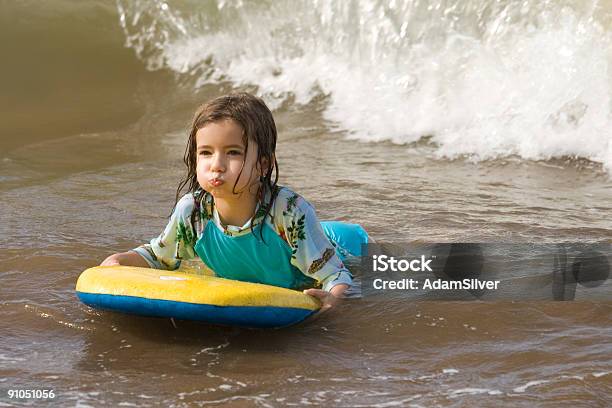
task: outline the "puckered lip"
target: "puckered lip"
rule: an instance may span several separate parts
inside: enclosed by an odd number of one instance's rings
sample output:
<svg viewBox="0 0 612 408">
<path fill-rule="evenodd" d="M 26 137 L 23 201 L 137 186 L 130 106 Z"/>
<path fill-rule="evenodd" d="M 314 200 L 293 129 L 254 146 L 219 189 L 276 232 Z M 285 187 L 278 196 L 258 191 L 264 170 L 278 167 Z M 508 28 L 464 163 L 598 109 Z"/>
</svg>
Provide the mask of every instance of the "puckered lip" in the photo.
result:
<svg viewBox="0 0 612 408">
<path fill-rule="evenodd" d="M 208 180 L 209 184 L 210 184 L 213 186 L 219 186 L 223 184 L 224 182 L 225 181 L 221 178 L 212 178 Z"/>
</svg>

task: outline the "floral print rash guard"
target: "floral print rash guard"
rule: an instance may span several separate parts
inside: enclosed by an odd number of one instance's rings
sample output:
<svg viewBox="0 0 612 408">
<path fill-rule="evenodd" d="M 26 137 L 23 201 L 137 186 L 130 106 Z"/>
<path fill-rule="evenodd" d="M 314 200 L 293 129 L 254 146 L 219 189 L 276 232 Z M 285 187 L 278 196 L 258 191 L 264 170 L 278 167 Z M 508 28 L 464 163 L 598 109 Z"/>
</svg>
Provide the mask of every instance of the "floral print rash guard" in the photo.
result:
<svg viewBox="0 0 612 408">
<path fill-rule="evenodd" d="M 231 238 L 244 236 L 252 242 L 254 238 L 245 236 L 252 233 L 259 240 L 258 227 L 268 227 L 274 232 L 273 237 L 282 242 L 273 256 L 289 258 L 285 263 L 301 277 L 301 285 L 295 282 L 284 286 L 310 286 L 321 285 L 324 290 L 328 291 L 338 284 L 352 284 L 352 276 L 336 253 L 337 245 L 331 242 L 325 234 L 316 216 L 313 206 L 302 197 L 288 188 L 279 186 L 269 214 L 264 219 L 265 209 L 257 207 L 255 216 L 243 226 L 239 227 L 223 224 L 215 207 L 212 195 L 203 190 L 184 195 L 178 202 L 164 231 L 151 241 L 132 250 L 142 256 L 152 268 L 173 270 L 178 268 L 183 260 L 188 260 L 200 256 L 210 269 L 214 270 L 196 249 L 201 247 L 201 240 L 211 239 L 209 228 L 218 228 L 212 233 L 221 238 L 219 243 L 213 243 L 216 253 L 220 258 L 235 259 L 236 249 L 235 244 L 241 239 L 233 240 Z M 266 259 L 248 259 L 251 265 L 266 265 Z M 257 251 L 246 252 L 255 258 L 261 257 Z M 259 281 L 256 277 L 236 280 Z M 225 277 L 221 271 L 215 271 L 219 275 Z M 264 280 L 260 283 L 275 284 Z M 270 253 L 265 256 L 270 260 Z M 275 271 L 264 271 L 269 274 Z"/>
</svg>

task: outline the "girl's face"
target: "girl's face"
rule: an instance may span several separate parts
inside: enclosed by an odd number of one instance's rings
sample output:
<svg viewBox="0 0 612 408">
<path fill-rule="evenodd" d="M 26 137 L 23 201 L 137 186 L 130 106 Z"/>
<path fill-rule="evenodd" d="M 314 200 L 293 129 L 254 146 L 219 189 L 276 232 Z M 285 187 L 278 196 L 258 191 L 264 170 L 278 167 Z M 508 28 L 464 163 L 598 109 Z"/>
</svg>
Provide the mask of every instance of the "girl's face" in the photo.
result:
<svg viewBox="0 0 612 408">
<path fill-rule="evenodd" d="M 249 148 L 247 153 L 242 138 L 242 129 L 234 120 L 229 119 L 223 121 L 210 123 L 198 130 L 196 134 L 197 172 L 197 180 L 201 187 L 212 194 L 216 198 L 237 198 L 242 191 L 253 194 L 257 194 L 257 189 L 253 187 L 258 184 L 261 172 L 257 165 L 257 146 L 255 142 L 249 140 Z M 238 194 L 232 193 L 233 188 Z M 238 178 L 242 167 L 242 174 Z"/>
</svg>

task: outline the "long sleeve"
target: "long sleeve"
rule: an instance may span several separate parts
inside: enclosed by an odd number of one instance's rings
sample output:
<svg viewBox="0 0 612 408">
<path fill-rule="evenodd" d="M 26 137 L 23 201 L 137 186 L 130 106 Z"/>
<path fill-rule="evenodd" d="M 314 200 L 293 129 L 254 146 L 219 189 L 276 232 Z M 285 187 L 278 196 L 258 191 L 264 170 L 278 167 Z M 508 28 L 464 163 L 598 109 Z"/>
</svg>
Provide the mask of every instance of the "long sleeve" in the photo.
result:
<svg viewBox="0 0 612 408">
<path fill-rule="evenodd" d="M 181 198 L 174 209 L 169 221 L 162 233 L 157 237 L 153 238 L 150 242 L 133 249 L 132 251 L 137 253 L 143 257 L 150 267 L 158 269 L 175 270 L 180 266 L 182 260 L 187 260 L 195 257 L 194 247 L 197 239 L 196 230 L 192 224 L 191 217 L 194 207 L 194 200 L 193 195 L 189 193 Z"/>
<path fill-rule="evenodd" d="M 313 206 L 300 196 L 285 188 L 276 199 L 281 201 L 276 203 L 275 219 L 280 234 L 292 249 L 291 263 L 305 275 L 314 279 L 321 284 L 324 290 L 328 291 L 338 284 L 352 285 L 352 276 L 337 255 L 333 246 L 325 234 L 315 213 Z"/>
</svg>

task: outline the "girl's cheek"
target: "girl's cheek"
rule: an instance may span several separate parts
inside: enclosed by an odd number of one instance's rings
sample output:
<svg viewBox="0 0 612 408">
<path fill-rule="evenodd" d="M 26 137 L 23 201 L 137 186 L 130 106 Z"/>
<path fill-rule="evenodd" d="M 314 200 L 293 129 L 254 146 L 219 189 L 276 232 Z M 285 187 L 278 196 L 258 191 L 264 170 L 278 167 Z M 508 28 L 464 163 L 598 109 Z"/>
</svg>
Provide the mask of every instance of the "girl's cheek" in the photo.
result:
<svg viewBox="0 0 612 408">
<path fill-rule="evenodd" d="M 203 170 L 207 167 L 206 164 L 206 160 L 200 159 L 198 159 L 196 163 L 196 168 L 199 170 Z"/>
</svg>

